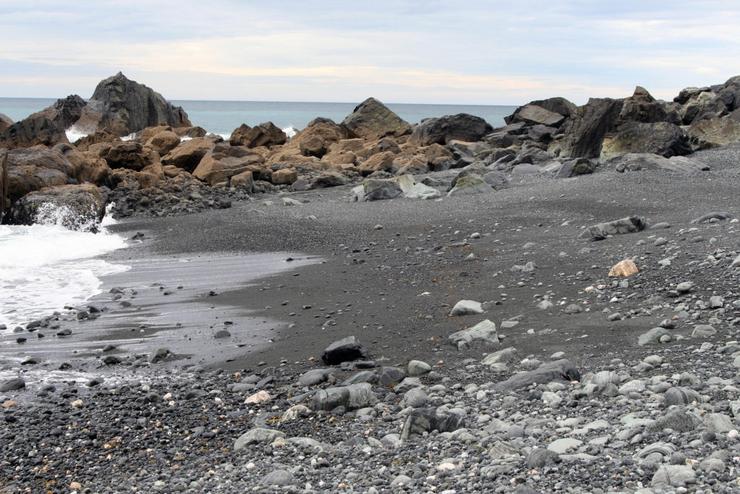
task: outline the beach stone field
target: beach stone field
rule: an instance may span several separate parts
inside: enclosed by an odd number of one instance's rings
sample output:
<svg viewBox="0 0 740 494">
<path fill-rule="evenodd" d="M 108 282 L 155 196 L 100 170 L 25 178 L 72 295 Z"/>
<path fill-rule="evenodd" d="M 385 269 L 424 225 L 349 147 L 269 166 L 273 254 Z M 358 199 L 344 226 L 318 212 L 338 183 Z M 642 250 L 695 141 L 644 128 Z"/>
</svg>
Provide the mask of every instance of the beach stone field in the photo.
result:
<svg viewBox="0 0 740 494">
<path fill-rule="evenodd" d="M 655 101 L 642 87 L 625 100 L 593 100 L 581 108 L 559 98 L 522 106 L 500 130 L 462 116 L 408 127 L 371 101 L 372 112 L 357 111 L 341 124 L 358 147 L 339 149 L 327 122 L 272 149 L 259 165 L 213 141 L 195 165 L 220 172 L 211 184 L 185 170 L 144 188 L 143 168 L 110 167 L 126 185 L 85 185 L 90 190 L 36 191 L 64 202 L 81 193 L 95 204 L 115 198 L 121 222 L 108 229 L 129 239 L 129 247 L 109 255 L 111 263 L 147 259 L 217 258 L 225 253 L 258 254 L 281 266 L 241 283 L 166 275 L 142 290 L 134 270 L 87 304 L 0 332 L 0 493 L 137 493 L 336 492 L 381 493 L 740 493 L 740 142 L 733 135 L 740 105 L 739 79 L 715 87 L 687 89 L 673 103 Z M 35 197 L 18 196 L 13 218 L 32 217 Z M 330 170 L 319 162 L 344 152 L 353 153 L 353 164 Z M 243 128 L 244 140 L 274 136 L 268 125 L 256 133 Z M 167 315 L 167 327 L 148 327 L 146 320 Z M 279 163 L 266 179 L 266 163 L 280 151 Z M 223 173 L 250 165 L 248 178 Z M 421 164 L 420 156 L 432 147 L 437 156 Z M 193 141 L 177 139 L 169 154 Z M 371 141 L 379 149 L 359 159 Z M 237 273 L 240 265 L 230 256 L 229 272 Z M 194 324 L 191 307 L 202 307 Z"/>
</svg>

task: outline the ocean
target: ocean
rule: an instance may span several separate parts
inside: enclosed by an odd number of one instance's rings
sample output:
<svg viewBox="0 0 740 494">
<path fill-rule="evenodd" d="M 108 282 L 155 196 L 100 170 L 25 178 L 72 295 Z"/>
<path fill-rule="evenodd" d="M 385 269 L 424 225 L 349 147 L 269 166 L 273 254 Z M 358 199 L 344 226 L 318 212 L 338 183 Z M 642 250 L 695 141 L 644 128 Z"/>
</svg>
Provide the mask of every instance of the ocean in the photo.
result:
<svg viewBox="0 0 740 494">
<path fill-rule="evenodd" d="M 174 100 L 173 103 L 183 107 L 188 114 L 192 123 L 202 127 L 210 132 L 227 136 L 242 123 L 252 126 L 269 120 L 281 128 L 294 128 L 300 130 L 315 117 L 326 117 L 340 123 L 353 110 L 357 103 L 272 102 L 242 101 L 212 101 Z M 504 117 L 513 113 L 517 106 L 409 104 L 401 104 L 391 103 L 386 105 L 409 123 L 417 123 L 426 118 L 459 113 L 467 113 L 481 117 L 495 127 L 504 125 Z M 17 121 L 54 103 L 55 99 L 39 98 L 0 98 L 0 112 Z"/>
</svg>

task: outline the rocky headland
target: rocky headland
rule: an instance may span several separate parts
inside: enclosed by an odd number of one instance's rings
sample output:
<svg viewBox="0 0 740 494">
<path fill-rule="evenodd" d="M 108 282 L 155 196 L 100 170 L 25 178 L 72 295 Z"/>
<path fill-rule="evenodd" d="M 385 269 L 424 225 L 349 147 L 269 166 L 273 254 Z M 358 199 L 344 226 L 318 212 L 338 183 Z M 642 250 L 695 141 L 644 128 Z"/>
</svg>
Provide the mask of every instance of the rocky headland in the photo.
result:
<svg viewBox="0 0 740 494">
<path fill-rule="evenodd" d="M 731 493 L 740 491 L 740 293 L 740 250 L 737 245 L 740 177 L 740 76 L 716 86 L 684 89 L 672 102 L 657 101 L 642 87 L 625 99 L 594 99 L 579 107 L 562 98 L 535 101 L 517 109 L 500 129 L 465 113 L 408 124 L 375 99 L 367 99 L 340 123 L 318 118 L 290 139 L 271 123 L 236 128 L 228 142 L 189 125 L 185 113 L 120 75 L 102 82 L 92 104 L 72 96 L 0 132 L 0 139 L 10 150 L 11 221 L 32 222 L 37 205 L 52 202 L 98 218 L 111 200 L 118 216 L 129 218 L 113 228 L 136 239 L 126 256 L 214 254 L 221 252 L 303 252 L 323 259 L 227 292 L 216 286 L 202 295 L 214 309 L 205 333 L 238 349 L 249 330 L 219 316 L 229 304 L 257 311 L 260 318 L 282 321 L 260 349 L 208 366 L 153 343 L 149 351 L 136 352 L 101 341 L 83 345 L 86 327 L 123 311 L 154 312 L 184 287 L 163 279 L 146 298 L 127 286 L 115 287 L 100 302 L 1 331 L 17 354 L 0 353 L 0 403 L 2 407 L 0 492 L 445 492 Z M 61 362 L 32 351 L 41 334 L 80 351 Z M 95 132 L 75 143 L 66 142 L 65 128 L 95 121 Z"/>
</svg>

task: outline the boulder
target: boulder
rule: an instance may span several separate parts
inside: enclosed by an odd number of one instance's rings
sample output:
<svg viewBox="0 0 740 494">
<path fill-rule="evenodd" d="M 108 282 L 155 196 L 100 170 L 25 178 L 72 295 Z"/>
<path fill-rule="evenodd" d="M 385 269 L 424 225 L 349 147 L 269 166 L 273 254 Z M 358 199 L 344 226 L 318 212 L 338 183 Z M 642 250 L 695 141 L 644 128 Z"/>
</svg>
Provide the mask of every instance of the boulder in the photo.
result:
<svg viewBox="0 0 740 494">
<path fill-rule="evenodd" d="M 209 152 L 214 149 L 215 145 L 213 139 L 201 137 L 184 141 L 162 158 L 161 160 L 164 165 L 171 165 L 185 170 L 191 173 L 196 168 L 204 156 Z"/>
<path fill-rule="evenodd" d="M 238 451 L 249 445 L 256 444 L 267 444 L 271 443 L 277 439 L 285 437 L 285 433 L 280 431 L 264 428 L 255 428 L 241 435 L 235 442 L 233 447 L 234 451 Z"/>
<path fill-rule="evenodd" d="M 311 156 L 320 158 L 327 153 L 332 144 L 347 138 L 347 131 L 328 118 L 318 118 L 311 121 L 304 129 L 291 139 L 286 147 L 291 147 L 297 149 L 304 156 Z"/>
<path fill-rule="evenodd" d="M 543 122 L 529 119 L 521 116 L 521 113 L 527 109 L 526 113 L 533 110 L 542 115 L 547 115 L 539 111 L 540 108 L 551 113 L 562 117 L 556 125 L 560 125 L 564 119 L 571 116 L 576 112 L 577 106 L 565 98 L 559 97 L 555 97 L 542 100 L 533 101 L 521 107 L 517 108 L 513 114 L 504 119 L 508 126 L 512 124 L 523 123 L 543 123 Z M 507 129 L 507 132 L 516 133 L 516 129 L 511 127 L 505 128 L 499 130 Z"/>
<path fill-rule="evenodd" d="M 55 145 L 53 150 L 62 154 L 72 165 L 75 171 L 75 176 L 79 182 L 83 183 L 87 182 L 102 185 L 106 182 L 110 174 L 111 170 L 105 159 L 94 153 L 81 151 L 74 146 L 64 143 Z"/>
<path fill-rule="evenodd" d="M 647 170 L 664 171 L 688 174 L 691 174 L 709 170 L 709 166 L 694 159 L 684 156 L 676 156 L 668 158 L 654 154 L 644 153 L 631 153 L 613 158 L 607 162 L 607 166 L 612 166 L 619 172 Z"/>
<path fill-rule="evenodd" d="M 99 188 L 91 184 L 82 184 L 78 185 L 63 185 L 48 187 L 30 193 L 24 196 L 13 205 L 10 216 L 12 222 L 18 224 L 48 223 L 59 224 L 70 230 L 97 231 L 99 224 L 105 213 L 106 200 Z"/>
<path fill-rule="evenodd" d="M 136 171 L 140 171 L 149 166 L 160 163 L 159 156 L 157 152 L 150 148 L 143 146 L 139 142 L 133 141 L 117 141 L 108 146 L 101 148 L 100 156 L 105 159 L 110 169 L 123 168 Z"/>
<path fill-rule="evenodd" d="M 234 146 L 245 146 L 251 148 L 263 146 L 268 147 L 285 144 L 287 141 L 287 135 L 279 128 L 271 122 L 265 122 L 254 127 L 250 127 L 245 124 L 243 124 L 232 132 L 230 139 L 230 143 Z"/>
<path fill-rule="evenodd" d="M 740 122 L 729 116 L 719 118 L 706 119 L 693 123 L 688 129 L 688 134 L 693 144 L 699 149 L 728 145 L 733 143 L 740 142 Z"/>
<path fill-rule="evenodd" d="M 76 171 L 72 163 L 58 150 L 39 145 L 33 147 L 10 150 L 8 154 L 8 193 L 11 204 L 28 193 L 47 187 L 67 184 L 74 175 Z"/>
<path fill-rule="evenodd" d="M 49 146 L 62 142 L 68 142 L 65 131 L 80 117 L 85 101 L 77 95 L 71 95 L 66 98 L 57 100 L 54 104 L 41 111 L 35 113 L 20 121 L 13 123 L 0 133 L 0 147 L 13 148 L 34 146 L 41 144 Z"/>
<path fill-rule="evenodd" d="M 488 184 L 485 180 L 478 175 L 474 174 L 470 174 L 463 177 L 458 178 L 454 186 L 447 194 L 448 197 L 463 195 L 469 195 L 485 193 L 489 193 L 494 190 L 492 186 Z"/>
<path fill-rule="evenodd" d="M 486 348 L 494 348 L 500 345 L 495 324 L 489 320 L 485 320 L 471 327 L 454 333 L 448 336 L 448 340 L 459 349 L 475 348 L 479 347 Z"/>
<path fill-rule="evenodd" d="M 13 125 L 14 121 L 9 117 L 6 115 L 2 113 L 0 113 L 0 135 L 8 128 L 12 125 Z"/>
<path fill-rule="evenodd" d="M 164 156 L 175 148 L 181 143 L 181 139 L 177 134 L 170 130 L 164 130 L 157 133 L 147 140 L 145 141 L 147 146 L 148 146 L 155 150 L 160 156 Z"/>
<path fill-rule="evenodd" d="M 553 127 L 557 127 L 565 120 L 565 116 L 561 114 L 553 112 L 535 104 L 528 104 L 519 108 L 518 108 L 507 123 L 523 122 L 530 125 L 535 125 L 539 124 L 544 126 Z"/>
<path fill-rule="evenodd" d="M 688 125 L 704 119 L 710 119 L 720 117 L 728 112 L 727 106 L 723 99 L 717 96 L 714 92 L 709 91 L 707 92 L 701 92 L 691 97 L 683 106 L 680 112 L 682 123 Z"/>
<path fill-rule="evenodd" d="M 454 115 L 449 115 L 437 118 L 432 118 L 426 119 L 416 126 L 410 138 L 410 143 L 420 146 L 427 146 L 435 143 L 440 144 L 446 144 L 453 140 L 458 140 L 472 142 L 479 141 L 494 129 L 482 118 L 463 113 Z"/>
<path fill-rule="evenodd" d="M 185 111 L 180 107 L 176 107 L 164 99 L 162 95 L 143 85 L 129 79 L 120 72 L 100 82 L 97 86 L 92 97 L 83 109 L 80 117 L 75 126 L 78 130 L 90 133 L 99 130 L 105 129 L 119 136 L 124 136 L 152 126 L 163 124 L 175 127 L 187 127 L 191 124 Z"/>
<path fill-rule="evenodd" d="M 403 192 L 399 183 L 393 179 L 365 179 L 361 185 L 353 189 L 354 197 L 356 201 L 372 201 L 394 199 L 401 196 Z"/>
<path fill-rule="evenodd" d="M 360 343 L 355 336 L 349 336 L 336 341 L 329 345 L 323 352 L 321 357 L 323 362 L 328 365 L 337 365 L 343 362 L 356 360 L 366 358 L 367 354 L 364 348 Z"/>
<path fill-rule="evenodd" d="M 411 132 L 411 126 L 388 108 L 383 103 L 372 97 L 365 100 L 352 111 L 343 121 L 341 125 L 346 128 L 349 134 L 353 136 L 365 139 L 377 139 L 386 136 L 399 136 L 407 134 Z"/>
<path fill-rule="evenodd" d="M 465 427 L 465 418 L 463 415 L 451 413 L 438 413 L 436 409 L 432 408 L 414 409 L 407 417 L 402 430 L 401 439 L 405 441 L 414 436 L 419 436 L 432 431 L 445 432 L 452 432 Z"/>
<path fill-rule="evenodd" d="M 371 156 L 356 168 L 363 175 L 367 175 L 379 171 L 393 171 L 394 160 L 396 155 L 390 151 L 379 153 Z"/>
<path fill-rule="evenodd" d="M 618 128 L 616 132 L 604 138 L 601 153 L 601 159 L 607 159 L 619 155 L 630 153 L 650 153 L 668 157 L 685 155 L 692 152 L 688 137 L 681 128 L 674 124 L 666 122 L 647 123 L 629 122 Z"/>
<path fill-rule="evenodd" d="M 630 259 L 625 259 L 616 264 L 612 267 L 608 273 L 608 277 L 628 277 L 633 275 L 639 273 L 639 269 L 634 261 Z"/>
<path fill-rule="evenodd" d="M 248 171 L 251 166 L 258 165 L 263 163 L 263 158 L 257 154 L 249 154 L 242 156 L 237 156 L 229 155 L 228 152 L 220 152 L 216 149 L 206 154 L 192 173 L 194 177 L 211 185 L 228 182 L 231 177 Z"/>
<path fill-rule="evenodd" d="M 580 237 L 594 241 L 603 240 L 610 236 L 621 234 L 633 233 L 641 231 L 645 229 L 647 224 L 644 218 L 636 216 L 632 216 L 608 222 L 600 223 L 592 226 L 586 229 L 581 233 Z"/>
<path fill-rule="evenodd" d="M 275 185 L 290 185 L 294 183 L 298 178 L 298 174 L 296 170 L 292 168 L 284 168 L 272 172 L 270 181 Z"/>
<path fill-rule="evenodd" d="M 577 158 L 564 161 L 560 161 L 554 160 L 544 165 L 540 168 L 534 168 L 531 170 L 550 173 L 557 178 L 569 178 L 582 175 L 594 173 L 599 163 L 595 160 L 584 158 Z M 526 165 L 517 165 L 514 170 L 520 167 Z"/>
<path fill-rule="evenodd" d="M 511 391 L 527 387 L 533 384 L 545 384 L 555 381 L 575 381 L 580 380 L 580 372 L 567 358 L 555 361 L 542 363 L 536 370 L 522 372 L 515 374 L 506 380 L 495 384 L 494 389 L 498 391 Z"/>
<path fill-rule="evenodd" d="M 246 171 L 235 175 L 231 177 L 230 184 L 231 187 L 237 189 L 244 189 L 248 191 L 246 192 L 252 193 L 254 189 L 254 180 L 252 171 Z"/>
<path fill-rule="evenodd" d="M 319 390 L 314 394 L 312 402 L 312 409 L 317 410 L 329 411 L 341 406 L 348 410 L 353 410 L 374 405 L 378 400 L 372 390 L 371 384 L 367 383 L 358 383 L 345 386 L 335 387 Z"/>
<path fill-rule="evenodd" d="M 615 127 L 622 109 L 623 101 L 607 98 L 591 98 L 586 105 L 579 107 L 574 115 L 569 119 L 564 127 L 564 135 L 562 140 L 559 144 L 560 156 L 565 157 L 577 157 L 596 158 L 600 156 L 604 136 L 609 132 L 613 131 Z"/>
</svg>

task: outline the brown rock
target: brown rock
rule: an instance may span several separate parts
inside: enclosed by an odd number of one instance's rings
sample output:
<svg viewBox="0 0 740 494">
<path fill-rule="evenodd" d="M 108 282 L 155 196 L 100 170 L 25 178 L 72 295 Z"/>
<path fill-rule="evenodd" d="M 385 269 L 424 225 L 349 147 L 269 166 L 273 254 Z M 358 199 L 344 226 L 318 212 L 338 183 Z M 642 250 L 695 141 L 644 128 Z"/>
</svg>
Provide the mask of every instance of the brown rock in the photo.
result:
<svg viewBox="0 0 740 494">
<path fill-rule="evenodd" d="M 179 145 L 181 141 L 179 136 L 170 130 L 164 130 L 156 134 L 146 141 L 147 145 L 157 151 L 160 156 L 164 156 Z"/>
<path fill-rule="evenodd" d="M 136 140 L 143 144 L 148 142 L 152 138 L 156 135 L 162 132 L 167 131 L 174 131 L 172 127 L 168 125 L 156 125 L 154 126 L 148 127 L 136 133 Z"/>
<path fill-rule="evenodd" d="M 232 132 L 230 139 L 231 144 L 235 146 L 245 146 L 251 148 L 263 146 L 268 147 L 284 144 L 287 140 L 286 134 L 271 122 L 266 122 L 254 127 L 250 127 L 245 124 L 243 124 Z"/>
<path fill-rule="evenodd" d="M 164 165 L 171 165 L 185 170 L 191 172 L 196 168 L 204 156 L 214 148 L 215 144 L 213 140 L 209 138 L 192 138 L 194 139 L 184 141 L 166 155 L 161 160 Z"/>
<path fill-rule="evenodd" d="M 121 140 L 118 136 L 106 131 L 95 132 L 77 140 L 74 144 L 77 149 L 81 151 L 85 151 L 95 144 L 118 142 Z"/>
<path fill-rule="evenodd" d="M 392 171 L 394 160 L 396 155 L 391 152 L 384 152 L 373 155 L 357 167 L 358 171 L 363 175 L 368 175 L 374 172 L 383 170 L 384 171 Z"/>
<path fill-rule="evenodd" d="M 232 177 L 247 171 L 249 166 L 263 162 L 261 156 L 254 154 L 243 156 L 228 156 L 223 154 L 213 153 L 206 154 L 193 172 L 193 176 L 211 185 L 222 183 L 226 183 Z"/>
<path fill-rule="evenodd" d="M 8 170 L 9 198 L 12 203 L 28 193 L 46 187 L 64 185 L 75 175 L 75 167 L 57 150 L 53 150 L 45 146 L 34 146 L 34 147 L 14 149 L 8 153 Z"/>
<path fill-rule="evenodd" d="M 633 260 L 629 259 L 625 259 L 614 265 L 610 270 L 608 274 L 609 277 L 628 277 L 633 275 L 639 273 L 639 269 Z"/>
<path fill-rule="evenodd" d="M 298 179 L 298 175 L 295 169 L 289 168 L 283 168 L 272 173 L 270 182 L 276 185 L 289 185 L 293 183 Z"/>
<path fill-rule="evenodd" d="M 75 176 L 79 182 L 87 182 L 99 185 L 103 185 L 109 177 L 111 170 L 105 159 L 91 152 L 84 152 L 69 144 L 58 144 L 52 149 L 62 154 L 73 166 L 75 170 Z"/>
<path fill-rule="evenodd" d="M 312 156 L 320 158 L 327 153 L 331 144 L 347 138 L 347 131 L 329 119 L 323 118 L 318 118 L 309 123 L 307 127 L 296 135 L 288 144 L 288 146 L 299 149 L 301 154 L 305 156 Z"/>
<path fill-rule="evenodd" d="M 113 143 L 101 155 L 106 161 L 111 169 L 122 168 L 130 169 L 136 171 L 140 171 L 149 166 L 159 162 L 159 156 L 153 149 L 143 146 L 139 142 L 133 141 L 121 141 Z"/>
<path fill-rule="evenodd" d="M 252 171 L 246 171 L 239 174 L 232 176 L 230 181 L 230 185 L 232 188 L 245 189 L 251 193 L 254 188 L 254 179 Z"/>
</svg>

